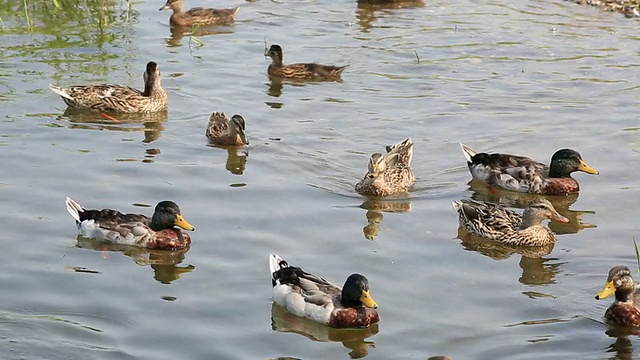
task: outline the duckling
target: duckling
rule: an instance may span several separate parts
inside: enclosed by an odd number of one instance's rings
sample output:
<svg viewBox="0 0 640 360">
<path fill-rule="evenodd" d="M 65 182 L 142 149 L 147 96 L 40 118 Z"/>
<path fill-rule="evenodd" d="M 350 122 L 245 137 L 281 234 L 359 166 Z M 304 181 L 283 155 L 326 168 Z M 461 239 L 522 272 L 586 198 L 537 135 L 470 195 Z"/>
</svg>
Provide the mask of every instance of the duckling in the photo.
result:
<svg viewBox="0 0 640 360">
<path fill-rule="evenodd" d="M 387 154 L 374 153 L 369 160 L 368 171 L 363 177 L 355 186 L 355 191 L 362 195 L 377 196 L 387 196 L 405 192 L 415 183 L 415 176 L 411 167 L 411 163 L 413 152 L 413 142 L 410 137 L 400 142 L 386 147 Z"/>
<path fill-rule="evenodd" d="M 358 328 L 367 327 L 379 321 L 379 316 L 376 310 L 377 304 L 371 296 L 367 278 L 359 274 L 353 274 L 349 276 L 342 289 L 322 278 L 304 271 L 300 268 L 291 266 L 277 254 L 269 254 L 269 264 L 273 289 L 273 301 L 277 304 L 283 306 L 289 313 L 337 328 Z"/>
<path fill-rule="evenodd" d="M 158 65 L 154 62 L 149 62 L 143 75 L 145 87 L 143 92 L 125 85 L 100 84 L 98 85 L 85 85 L 73 86 L 69 88 L 63 88 L 49 84 L 49 88 L 55 93 L 61 96 L 66 105 L 72 108 L 85 109 L 92 109 L 105 112 L 138 113 L 144 113 L 168 110 L 168 98 L 166 92 L 161 86 L 161 75 Z"/>
<path fill-rule="evenodd" d="M 185 220 L 177 204 L 171 201 L 164 201 L 157 203 L 152 218 L 139 214 L 124 214 L 118 211 L 109 209 L 95 210 L 87 210 L 75 201 L 67 197 L 65 202 L 68 212 L 75 220 L 80 235 L 98 240 L 104 240 L 112 243 L 138 246 L 155 249 L 175 250 L 185 248 L 190 245 L 191 239 L 188 234 L 173 227 L 177 226 L 190 231 L 195 231 L 194 227 Z"/>
<path fill-rule="evenodd" d="M 230 120 L 223 112 L 215 112 L 211 114 L 205 134 L 209 138 L 213 144 L 225 146 L 240 146 L 249 144 L 245 132 L 245 121 L 243 117 L 239 115 L 233 115 Z"/>
<path fill-rule="evenodd" d="M 579 192 L 579 184 L 571 175 L 575 170 L 597 175 L 599 172 L 587 165 L 577 151 L 570 149 L 560 149 L 552 157 L 550 166 L 537 162 L 527 157 L 496 153 L 492 154 L 482 153 L 477 153 L 472 149 L 464 144 L 460 144 L 473 178 L 485 182 L 490 185 L 514 191 L 527 193 L 549 195 L 566 195 Z"/>
<path fill-rule="evenodd" d="M 453 201 L 453 207 L 458 212 L 460 225 L 469 232 L 484 238 L 497 241 L 505 244 L 521 246 L 544 246 L 556 242 L 555 234 L 548 228 L 540 223 L 547 219 L 566 223 L 570 220 L 559 214 L 548 200 L 539 197 L 530 202 L 528 206 L 521 215 L 496 204 L 472 200 Z"/>
<path fill-rule="evenodd" d="M 238 7 L 223 9 L 203 8 L 199 7 L 193 8 L 185 12 L 184 10 L 184 0 L 167 0 L 166 4 L 158 10 L 172 10 L 173 12 L 170 18 L 170 24 L 173 26 L 190 26 L 197 25 L 201 26 L 216 25 L 222 25 L 231 23 L 235 20 L 235 16 L 239 9 Z"/>
<path fill-rule="evenodd" d="M 595 297 L 596 300 L 604 299 L 615 293 L 615 300 L 611 306 L 605 311 L 605 318 L 610 322 L 625 326 L 634 327 L 640 327 L 640 309 L 638 305 L 640 304 L 640 288 L 635 284 L 630 271 L 627 266 L 615 266 L 610 269 L 605 286 Z"/>
<path fill-rule="evenodd" d="M 283 65 L 283 53 L 282 48 L 278 45 L 274 44 L 265 52 L 265 56 L 269 56 L 272 60 L 272 62 L 268 67 L 268 75 L 274 77 L 293 79 L 322 81 L 323 80 L 336 80 L 340 79 L 342 73 L 349 65 L 340 66 L 322 65 L 314 63 L 300 63 L 285 65 Z"/>
</svg>

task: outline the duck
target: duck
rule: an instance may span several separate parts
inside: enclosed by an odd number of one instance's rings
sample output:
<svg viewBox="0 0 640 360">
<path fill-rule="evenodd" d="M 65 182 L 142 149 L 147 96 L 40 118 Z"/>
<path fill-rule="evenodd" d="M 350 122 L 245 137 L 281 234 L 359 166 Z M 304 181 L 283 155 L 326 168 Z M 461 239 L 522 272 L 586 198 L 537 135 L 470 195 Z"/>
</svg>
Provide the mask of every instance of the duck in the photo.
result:
<svg viewBox="0 0 640 360">
<path fill-rule="evenodd" d="M 213 144 L 225 146 L 240 146 L 249 144 L 245 132 L 245 119 L 240 115 L 236 114 L 230 118 L 225 114 L 221 112 L 214 112 L 210 115 L 205 135 Z"/>
<path fill-rule="evenodd" d="M 304 271 L 298 267 L 291 266 L 283 258 L 276 254 L 269 254 L 269 261 L 273 290 L 273 301 L 295 316 L 306 318 L 336 328 L 365 328 L 380 321 L 376 310 L 378 306 L 371 295 L 367 278 L 359 274 L 351 274 L 347 279 L 342 289 L 322 278 Z"/>
<path fill-rule="evenodd" d="M 504 244 L 520 246 L 545 246 L 555 243 L 556 239 L 555 234 L 548 228 L 540 223 L 547 219 L 565 223 L 570 222 L 567 218 L 559 214 L 548 200 L 543 198 L 537 198 L 530 202 L 524 212 L 520 214 L 496 204 L 469 199 L 452 202 L 453 206 L 459 215 L 459 224 L 467 231 L 475 235 L 488 239 L 497 241 Z"/>
<path fill-rule="evenodd" d="M 413 154 L 413 142 L 410 137 L 395 144 L 386 147 L 387 154 L 375 153 L 371 155 L 368 165 L 368 170 L 363 177 L 355 186 L 355 191 L 361 195 L 376 196 L 381 197 L 398 194 L 407 191 L 416 181 L 414 173 L 411 166 L 411 162 Z"/>
<path fill-rule="evenodd" d="M 240 7 L 235 7 L 223 9 L 218 9 L 197 7 L 184 11 L 184 0 L 167 0 L 166 4 L 158 10 L 160 11 L 167 10 L 172 10 L 173 12 L 170 18 L 170 24 L 173 26 L 185 27 L 183 26 L 199 26 L 222 25 L 228 24 L 234 22 L 236 13 L 237 13 Z"/>
<path fill-rule="evenodd" d="M 149 62 L 143 75 L 144 83 L 144 91 L 140 91 L 131 87 L 124 85 L 105 84 L 91 85 L 81 85 L 64 88 L 49 84 L 49 89 L 60 96 L 67 106 L 71 108 L 84 109 L 91 109 L 106 112 L 135 113 L 146 113 L 162 111 L 166 111 L 168 107 L 168 97 L 161 85 L 161 74 L 157 63 L 153 62 Z"/>
<path fill-rule="evenodd" d="M 635 284 L 628 267 L 620 265 L 612 267 L 609 271 L 605 286 L 594 298 L 598 300 L 604 299 L 615 293 L 615 300 L 605 313 L 605 319 L 612 323 L 624 326 L 635 327 L 640 327 L 640 309 L 638 305 L 640 304 L 640 288 Z"/>
<path fill-rule="evenodd" d="M 194 227 L 184 219 L 177 204 L 171 201 L 162 201 L 157 204 L 152 217 L 139 214 L 124 214 L 116 210 L 107 209 L 97 210 L 86 209 L 67 196 L 65 203 L 68 212 L 75 220 L 80 236 L 113 243 L 143 247 L 152 249 L 175 250 L 186 248 L 191 244 L 191 237 L 185 232 L 174 227 L 177 226 L 185 230 L 194 231 Z"/>
<path fill-rule="evenodd" d="M 265 52 L 265 56 L 271 57 L 272 62 L 268 67 L 268 75 L 277 78 L 320 81 L 325 80 L 340 80 L 342 72 L 350 65 L 339 66 L 324 65 L 313 63 L 300 63 L 283 65 L 283 51 L 281 46 L 274 44 Z"/>
<path fill-rule="evenodd" d="M 496 153 L 478 153 L 466 145 L 460 144 L 462 150 L 473 178 L 497 187 L 518 192 L 545 195 L 567 195 L 579 192 L 580 188 L 578 182 L 570 175 L 577 170 L 590 174 L 599 175 L 598 171 L 588 165 L 577 151 L 570 149 L 560 149 L 552 155 L 550 166 L 533 160 L 528 157 Z"/>
</svg>

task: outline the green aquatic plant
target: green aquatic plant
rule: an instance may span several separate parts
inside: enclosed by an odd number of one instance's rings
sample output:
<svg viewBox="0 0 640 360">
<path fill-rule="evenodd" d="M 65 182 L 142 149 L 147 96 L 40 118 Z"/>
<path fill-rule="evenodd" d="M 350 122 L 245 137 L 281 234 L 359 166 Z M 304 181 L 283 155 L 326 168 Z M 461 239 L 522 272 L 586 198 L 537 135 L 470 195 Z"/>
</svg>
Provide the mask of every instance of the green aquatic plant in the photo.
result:
<svg viewBox="0 0 640 360">
<path fill-rule="evenodd" d="M 638 265 L 638 272 L 640 272 L 640 252 L 638 248 L 637 242 L 636 241 L 634 236 L 632 239 L 633 241 L 635 250 L 636 258 Z"/>
</svg>

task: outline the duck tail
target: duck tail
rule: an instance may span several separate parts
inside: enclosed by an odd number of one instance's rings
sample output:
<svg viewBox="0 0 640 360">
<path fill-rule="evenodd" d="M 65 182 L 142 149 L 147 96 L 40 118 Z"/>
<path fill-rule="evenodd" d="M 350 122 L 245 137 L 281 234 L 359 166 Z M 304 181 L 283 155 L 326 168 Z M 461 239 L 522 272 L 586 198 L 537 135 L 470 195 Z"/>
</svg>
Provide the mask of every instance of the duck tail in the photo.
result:
<svg viewBox="0 0 640 360">
<path fill-rule="evenodd" d="M 73 98 L 68 94 L 66 90 L 60 87 L 56 86 L 52 84 L 49 84 L 49 89 L 53 92 L 64 98 L 66 98 L 70 100 L 73 100 Z"/>
<path fill-rule="evenodd" d="M 337 67 L 335 71 L 336 75 L 341 76 L 345 69 L 351 65 L 349 64 L 346 65 Z"/>
<path fill-rule="evenodd" d="M 72 217 L 79 223 L 80 223 L 80 213 L 84 212 L 85 210 L 82 206 L 72 199 L 68 197 L 67 197 L 65 201 L 66 206 L 67 210 Z"/>
<path fill-rule="evenodd" d="M 455 210 L 459 212 L 462 208 L 463 204 L 462 201 L 455 200 L 457 201 L 452 201 L 452 205 Z"/>
<path fill-rule="evenodd" d="M 459 144 L 464 155 L 467 161 L 467 162 L 471 163 L 472 161 L 473 156 L 474 156 L 478 153 L 468 146 L 464 144 L 461 143 Z"/>
<path fill-rule="evenodd" d="M 270 254 L 269 257 L 269 264 L 270 272 L 272 275 L 283 267 L 282 262 L 286 263 L 283 258 L 276 254 Z"/>
</svg>

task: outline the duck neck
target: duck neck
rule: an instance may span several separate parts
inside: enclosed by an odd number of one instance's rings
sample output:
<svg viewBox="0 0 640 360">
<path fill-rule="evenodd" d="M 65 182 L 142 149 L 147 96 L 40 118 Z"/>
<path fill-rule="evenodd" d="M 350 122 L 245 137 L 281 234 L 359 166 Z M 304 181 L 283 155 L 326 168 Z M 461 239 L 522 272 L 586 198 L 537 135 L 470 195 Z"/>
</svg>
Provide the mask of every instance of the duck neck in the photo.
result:
<svg viewBox="0 0 640 360">
<path fill-rule="evenodd" d="M 617 301 L 622 302 L 626 302 L 631 300 L 634 292 L 634 288 L 629 289 L 625 289 L 618 288 L 615 292 L 615 297 Z"/>
<path fill-rule="evenodd" d="M 148 97 L 158 93 L 162 90 L 161 85 L 161 80 L 158 78 L 149 77 L 146 82 L 145 84 L 145 88 L 143 94 L 144 96 L 148 96 Z"/>
</svg>

